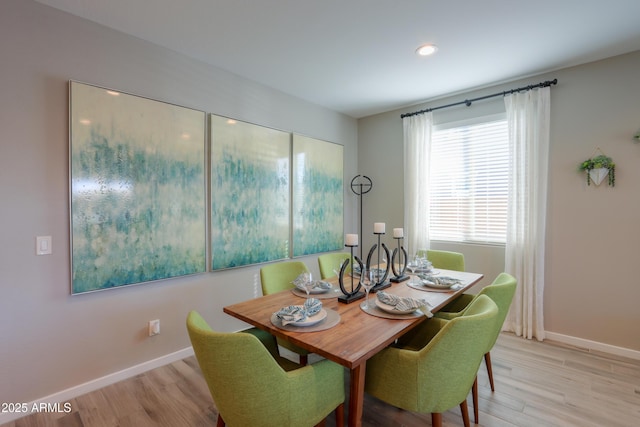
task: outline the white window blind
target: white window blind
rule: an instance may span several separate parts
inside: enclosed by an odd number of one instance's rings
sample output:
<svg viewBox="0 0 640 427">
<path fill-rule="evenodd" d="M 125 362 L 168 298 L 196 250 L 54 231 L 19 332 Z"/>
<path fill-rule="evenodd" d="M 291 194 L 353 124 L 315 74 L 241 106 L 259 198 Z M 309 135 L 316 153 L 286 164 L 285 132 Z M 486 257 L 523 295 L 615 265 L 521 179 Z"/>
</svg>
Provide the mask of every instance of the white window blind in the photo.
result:
<svg viewBox="0 0 640 427">
<path fill-rule="evenodd" d="M 487 117 L 482 123 L 465 124 L 443 129 L 435 128 L 432 134 L 429 195 L 430 199 L 430 239 L 460 242 L 504 244 L 506 239 L 508 175 L 508 132 L 506 118 Z"/>
</svg>

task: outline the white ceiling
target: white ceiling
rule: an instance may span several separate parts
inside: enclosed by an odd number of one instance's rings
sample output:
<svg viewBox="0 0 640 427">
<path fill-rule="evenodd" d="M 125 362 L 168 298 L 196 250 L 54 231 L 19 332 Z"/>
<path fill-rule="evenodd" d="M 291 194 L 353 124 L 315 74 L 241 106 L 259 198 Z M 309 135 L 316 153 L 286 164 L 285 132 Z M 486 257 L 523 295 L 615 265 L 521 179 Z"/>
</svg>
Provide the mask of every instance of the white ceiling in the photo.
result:
<svg viewBox="0 0 640 427">
<path fill-rule="evenodd" d="M 443 96 L 622 54 L 640 49 L 640 0 L 263 0 L 36 0 L 48 5 L 171 49 L 289 94 L 357 118 L 419 103 Z M 413 52 L 420 44 L 436 43 L 440 50 L 433 57 L 419 57 Z"/>
</svg>

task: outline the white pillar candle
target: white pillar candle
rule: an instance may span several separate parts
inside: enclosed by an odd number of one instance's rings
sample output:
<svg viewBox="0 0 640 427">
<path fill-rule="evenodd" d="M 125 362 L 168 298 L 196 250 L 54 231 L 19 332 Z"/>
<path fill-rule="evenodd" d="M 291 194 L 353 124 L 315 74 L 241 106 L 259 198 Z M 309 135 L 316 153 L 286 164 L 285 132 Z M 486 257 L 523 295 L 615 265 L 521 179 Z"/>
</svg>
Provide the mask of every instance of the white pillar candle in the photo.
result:
<svg viewBox="0 0 640 427">
<path fill-rule="evenodd" d="M 348 246 L 358 246 L 358 235 L 356 234 L 346 234 L 345 241 L 345 245 Z"/>
<path fill-rule="evenodd" d="M 385 223 L 374 223 L 374 233 L 379 234 L 384 234 L 385 232 Z"/>
<path fill-rule="evenodd" d="M 396 238 L 403 238 L 403 228 L 394 228 L 393 231 L 393 237 Z"/>
</svg>

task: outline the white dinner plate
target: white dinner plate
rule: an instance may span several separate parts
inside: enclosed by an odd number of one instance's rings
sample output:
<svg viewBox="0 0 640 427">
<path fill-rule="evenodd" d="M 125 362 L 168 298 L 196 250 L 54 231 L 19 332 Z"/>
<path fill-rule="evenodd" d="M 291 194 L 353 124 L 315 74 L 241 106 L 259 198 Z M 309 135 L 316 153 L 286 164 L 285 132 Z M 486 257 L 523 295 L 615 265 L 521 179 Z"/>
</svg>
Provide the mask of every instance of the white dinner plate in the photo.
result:
<svg viewBox="0 0 640 427">
<path fill-rule="evenodd" d="M 449 289 L 457 283 L 442 284 L 431 282 L 427 280 L 423 279 L 422 278 L 421 283 L 425 286 L 436 289 Z"/>
<path fill-rule="evenodd" d="M 303 321 L 295 322 L 287 324 L 287 326 L 293 326 L 306 327 L 314 325 L 324 320 L 327 316 L 327 312 L 325 309 L 321 309 L 318 313 L 312 316 L 308 317 Z"/>
<path fill-rule="evenodd" d="M 414 312 L 418 309 L 416 308 L 405 310 L 398 310 L 393 306 L 386 304 L 382 302 L 378 299 L 376 299 L 375 302 L 377 307 L 386 312 L 394 314 L 409 314 Z"/>
</svg>

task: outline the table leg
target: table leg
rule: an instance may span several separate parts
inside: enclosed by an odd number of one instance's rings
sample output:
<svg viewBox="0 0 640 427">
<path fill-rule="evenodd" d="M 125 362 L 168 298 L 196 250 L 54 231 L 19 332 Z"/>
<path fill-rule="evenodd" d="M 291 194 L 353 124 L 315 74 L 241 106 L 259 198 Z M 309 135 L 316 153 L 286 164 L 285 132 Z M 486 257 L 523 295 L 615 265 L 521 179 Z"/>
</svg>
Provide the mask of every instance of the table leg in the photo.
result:
<svg viewBox="0 0 640 427">
<path fill-rule="evenodd" d="M 350 388 L 349 403 L 348 426 L 351 427 L 361 427 L 362 421 L 364 398 L 364 388 L 366 368 L 366 363 L 363 363 L 350 370 Z"/>
</svg>

